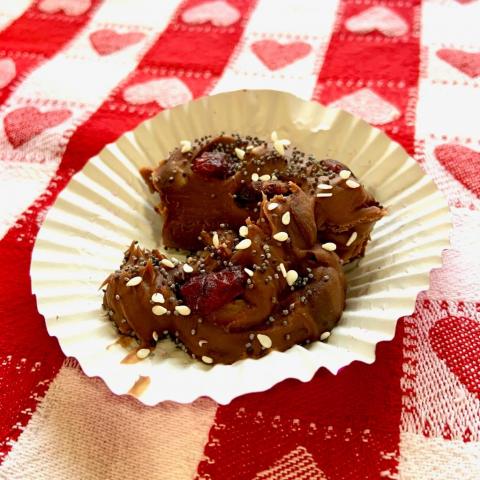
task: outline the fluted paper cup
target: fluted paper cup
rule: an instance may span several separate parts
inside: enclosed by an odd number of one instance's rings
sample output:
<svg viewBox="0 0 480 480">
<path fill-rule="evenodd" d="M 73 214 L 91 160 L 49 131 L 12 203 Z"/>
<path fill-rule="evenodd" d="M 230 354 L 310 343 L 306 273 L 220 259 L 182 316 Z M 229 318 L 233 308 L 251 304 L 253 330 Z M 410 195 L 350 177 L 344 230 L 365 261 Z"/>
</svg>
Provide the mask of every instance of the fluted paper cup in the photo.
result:
<svg viewBox="0 0 480 480">
<path fill-rule="evenodd" d="M 31 272 L 33 290 L 50 334 L 57 337 L 65 354 L 76 358 L 87 375 L 101 377 L 115 394 L 133 393 L 143 404 L 152 405 L 168 400 L 186 403 L 205 395 L 224 405 L 241 394 L 265 390 L 290 377 L 308 382 L 321 366 L 334 373 L 354 361 L 373 363 L 377 343 L 393 339 L 397 318 L 412 313 L 417 293 L 427 288 L 431 269 L 440 266 L 441 251 L 448 246 L 450 219 L 446 202 L 434 184 L 400 146 L 379 130 L 346 112 L 299 99 L 293 95 L 275 91 L 259 90 L 231 92 L 202 98 L 163 112 L 108 145 L 76 174 L 50 210 L 38 235 L 33 254 Z M 153 167 L 184 139 L 194 139 L 223 131 L 268 138 L 274 129 L 281 138 L 287 138 L 302 151 L 318 158 L 334 158 L 348 165 L 390 213 L 375 226 L 365 257 L 348 268 L 348 292 L 345 312 L 327 342 L 316 342 L 306 346 L 295 346 L 285 352 L 273 352 L 262 358 L 241 360 L 232 365 L 204 365 L 177 349 L 170 340 L 160 341 L 152 356 L 136 364 L 120 363 L 131 347 L 117 342 L 118 334 L 101 309 L 102 295 L 99 286 L 109 273 L 119 267 L 124 251 L 134 238 L 147 248 L 160 247 L 161 218 L 153 211 L 158 199 L 149 193 L 139 173 L 139 167 Z"/>
</svg>

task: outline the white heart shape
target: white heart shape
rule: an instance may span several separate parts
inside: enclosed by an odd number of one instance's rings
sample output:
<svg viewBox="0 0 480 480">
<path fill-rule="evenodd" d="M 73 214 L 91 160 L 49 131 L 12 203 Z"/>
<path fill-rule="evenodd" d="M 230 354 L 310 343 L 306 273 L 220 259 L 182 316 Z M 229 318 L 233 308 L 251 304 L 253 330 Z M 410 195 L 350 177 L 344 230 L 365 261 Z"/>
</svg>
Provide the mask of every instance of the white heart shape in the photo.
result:
<svg viewBox="0 0 480 480">
<path fill-rule="evenodd" d="M 182 21 L 191 24 L 200 24 L 210 22 L 215 26 L 223 26 L 223 27 L 231 25 L 238 21 L 240 17 L 240 12 L 234 7 L 222 0 L 216 0 L 198 5 L 187 10 L 182 15 Z"/>
<path fill-rule="evenodd" d="M 38 6 L 39 10 L 40 10 L 46 13 L 56 13 L 62 11 L 69 16 L 78 16 L 84 14 L 90 8 L 91 4 L 91 0 L 42 0 Z"/>
<path fill-rule="evenodd" d="M 390 122 L 398 118 L 401 113 L 396 107 L 368 88 L 364 88 L 340 98 L 328 105 L 332 107 L 344 109 L 352 114 L 360 117 L 369 123 L 376 125 L 382 125 Z"/>
<path fill-rule="evenodd" d="M 6 86 L 15 78 L 16 74 L 16 67 L 15 63 L 12 59 L 8 58 L 0 59 L 0 89 Z"/>
<path fill-rule="evenodd" d="M 404 19 L 395 12 L 388 8 L 380 6 L 375 6 L 365 10 L 357 15 L 351 17 L 346 21 L 345 26 L 350 32 L 364 34 L 377 30 L 387 36 L 395 37 L 405 35 L 408 31 L 408 25 Z"/>
<path fill-rule="evenodd" d="M 161 108 L 171 108 L 177 105 L 188 102 L 193 98 L 190 89 L 178 78 L 167 78 L 151 80 L 146 82 L 133 85 L 125 89 L 123 93 L 123 97 L 128 103 L 135 104 L 145 104 L 155 101 Z"/>
<path fill-rule="evenodd" d="M 2 204 L 2 214 L 0 217 L 0 239 L 2 239 L 8 232 L 19 220 L 27 208 L 32 205 L 35 201 L 47 188 L 58 167 L 59 160 L 40 163 L 33 161 L 5 161 L 0 170 L 0 188 L 3 198 L 9 199 Z"/>
</svg>

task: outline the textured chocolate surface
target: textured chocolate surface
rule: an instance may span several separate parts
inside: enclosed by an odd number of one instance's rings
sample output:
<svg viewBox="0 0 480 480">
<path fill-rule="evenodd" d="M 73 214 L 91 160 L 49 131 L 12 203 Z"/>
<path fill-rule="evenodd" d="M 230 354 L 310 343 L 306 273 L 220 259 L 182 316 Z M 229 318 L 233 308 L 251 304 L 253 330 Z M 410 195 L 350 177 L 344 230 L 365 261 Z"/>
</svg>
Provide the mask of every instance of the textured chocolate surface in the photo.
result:
<svg viewBox="0 0 480 480">
<path fill-rule="evenodd" d="M 104 307 L 120 333 L 137 337 L 143 348 L 153 348 L 158 340 L 169 335 L 185 351 L 206 363 L 231 363 L 243 358 L 258 358 L 273 350 L 283 351 L 296 344 L 304 344 L 320 339 L 323 333 L 330 331 L 340 318 L 344 307 L 346 285 L 341 263 L 362 256 L 374 222 L 384 215 L 384 211 L 344 165 L 332 160 L 317 161 L 285 145 L 279 148 L 277 143 L 264 143 L 251 138 L 220 137 L 192 147 L 191 151 L 176 150 L 154 170 L 142 169 L 142 174 L 152 190 L 159 192 L 161 200 L 158 211 L 164 218 L 163 241 L 168 246 L 194 251 L 185 264 L 158 251 L 142 249 L 135 241 L 129 248 L 120 269 L 107 277 Z"/>
</svg>

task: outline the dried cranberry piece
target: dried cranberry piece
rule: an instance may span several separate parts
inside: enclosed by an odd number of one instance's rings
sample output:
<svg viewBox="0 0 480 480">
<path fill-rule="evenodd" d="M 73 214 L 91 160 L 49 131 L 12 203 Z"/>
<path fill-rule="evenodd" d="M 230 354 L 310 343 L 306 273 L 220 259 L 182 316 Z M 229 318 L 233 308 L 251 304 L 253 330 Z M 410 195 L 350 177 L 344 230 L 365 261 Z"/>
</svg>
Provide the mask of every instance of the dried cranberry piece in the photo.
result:
<svg viewBox="0 0 480 480">
<path fill-rule="evenodd" d="M 270 181 L 268 182 L 263 182 L 260 186 L 260 190 L 264 192 L 268 197 L 276 195 L 285 195 L 290 193 L 288 183 L 281 181 Z"/>
<path fill-rule="evenodd" d="M 203 153 L 194 159 L 193 166 L 192 168 L 194 172 L 204 176 L 216 178 L 220 179 L 224 179 L 230 176 L 235 172 L 231 160 L 227 154 L 223 152 L 215 151 L 210 152 L 208 151 Z"/>
<path fill-rule="evenodd" d="M 187 305 L 193 310 L 203 314 L 207 314 L 216 310 L 228 303 L 243 292 L 246 275 L 241 267 L 234 267 L 232 268 L 196 276 L 191 278 L 180 288 L 180 292 Z"/>
<path fill-rule="evenodd" d="M 325 159 L 320 162 L 323 168 L 324 168 L 328 171 L 329 171 L 333 172 L 337 174 L 342 170 L 346 168 L 342 163 L 332 159 Z"/>
</svg>

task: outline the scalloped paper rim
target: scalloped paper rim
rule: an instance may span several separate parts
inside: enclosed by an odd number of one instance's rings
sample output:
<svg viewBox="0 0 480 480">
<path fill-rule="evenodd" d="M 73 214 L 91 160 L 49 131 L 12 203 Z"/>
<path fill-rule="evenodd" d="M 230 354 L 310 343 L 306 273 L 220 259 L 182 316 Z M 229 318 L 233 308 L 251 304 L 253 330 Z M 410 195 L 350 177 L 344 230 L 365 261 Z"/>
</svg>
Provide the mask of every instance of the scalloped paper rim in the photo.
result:
<svg viewBox="0 0 480 480">
<path fill-rule="evenodd" d="M 430 271 L 441 265 L 441 251 L 448 247 L 451 224 L 447 203 L 434 184 L 400 146 L 379 130 L 346 112 L 301 99 L 288 93 L 266 90 L 242 90 L 201 98 L 160 113 L 108 145 L 76 174 L 51 208 L 37 237 L 31 264 L 32 289 L 37 298 L 38 309 L 44 316 L 49 334 L 57 337 L 65 354 L 76 358 L 87 375 L 101 377 L 114 394 L 127 394 L 140 376 L 148 376 L 151 384 L 137 397 L 144 404 L 153 405 L 166 400 L 188 403 L 206 395 L 222 405 L 245 393 L 263 391 L 288 378 L 309 381 L 320 367 L 324 367 L 334 374 L 355 360 L 371 364 L 375 359 L 376 344 L 393 338 L 398 317 L 411 314 L 418 293 L 428 288 Z M 268 138 L 273 129 L 283 138 L 288 138 L 301 150 L 321 158 L 335 158 L 348 165 L 390 213 L 375 228 L 365 256 L 347 273 L 349 285 L 346 310 L 327 342 L 315 342 L 307 347 L 295 346 L 285 352 L 273 352 L 259 360 L 246 359 L 230 365 L 206 366 L 177 350 L 169 340 L 160 341 L 153 356 L 132 366 L 119 363 L 126 353 L 122 346 L 113 344 L 118 336 L 101 311 L 101 293 L 98 288 L 103 279 L 120 264 L 123 251 L 133 238 L 150 248 L 156 246 L 160 235 L 161 220 L 152 208 L 158 200 L 148 192 L 138 172 L 140 166 L 154 166 L 184 139 L 192 139 L 225 131 Z"/>
</svg>

